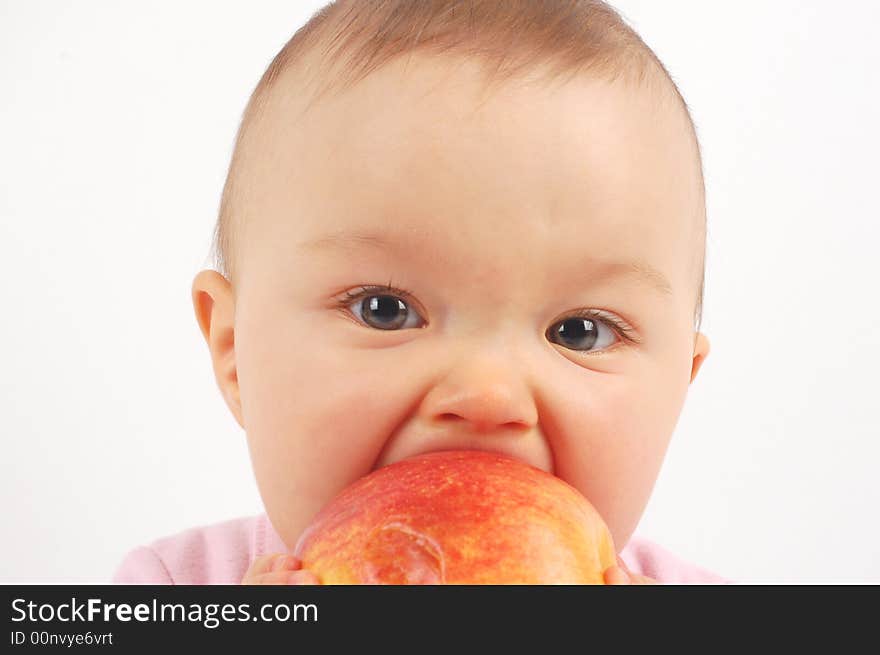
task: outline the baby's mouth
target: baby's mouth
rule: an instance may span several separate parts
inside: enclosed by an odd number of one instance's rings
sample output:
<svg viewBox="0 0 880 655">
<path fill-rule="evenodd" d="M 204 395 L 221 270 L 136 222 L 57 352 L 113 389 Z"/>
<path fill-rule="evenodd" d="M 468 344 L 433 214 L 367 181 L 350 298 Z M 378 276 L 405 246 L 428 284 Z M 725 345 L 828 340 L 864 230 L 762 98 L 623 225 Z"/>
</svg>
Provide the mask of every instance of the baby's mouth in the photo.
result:
<svg viewBox="0 0 880 655">
<path fill-rule="evenodd" d="M 388 465 L 398 461 L 421 455 L 435 452 L 452 451 L 483 451 L 509 457 L 527 464 L 551 474 L 556 475 L 552 453 L 548 448 L 548 456 L 544 459 L 512 443 L 478 443 L 486 440 L 485 436 L 472 440 L 457 440 L 452 442 L 445 440 L 441 443 L 433 443 L 429 441 L 419 445 L 424 446 L 403 450 L 397 453 L 383 452 L 374 463 L 371 471 Z"/>
</svg>

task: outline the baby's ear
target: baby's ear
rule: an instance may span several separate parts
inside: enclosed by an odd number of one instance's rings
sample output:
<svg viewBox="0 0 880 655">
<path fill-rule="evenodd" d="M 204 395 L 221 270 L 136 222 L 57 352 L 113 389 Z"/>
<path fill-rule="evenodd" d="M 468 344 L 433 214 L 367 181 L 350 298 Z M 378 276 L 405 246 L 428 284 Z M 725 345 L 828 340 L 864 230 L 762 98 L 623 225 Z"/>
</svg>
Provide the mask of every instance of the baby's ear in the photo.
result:
<svg viewBox="0 0 880 655">
<path fill-rule="evenodd" d="M 192 287 L 192 300 L 197 322 L 208 345 L 218 386 L 227 404 L 240 426 L 244 429 L 242 418 L 234 345 L 234 296 L 231 285 L 225 277 L 213 270 L 203 270 L 196 275 Z"/>
<path fill-rule="evenodd" d="M 692 384 L 700 368 L 708 355 L 710 350 L 710 346 L 708 338 L 701 332 L 697 332 L 695 336 L 695 341 L 692 368 L 690 382 Z"/>
</svg>

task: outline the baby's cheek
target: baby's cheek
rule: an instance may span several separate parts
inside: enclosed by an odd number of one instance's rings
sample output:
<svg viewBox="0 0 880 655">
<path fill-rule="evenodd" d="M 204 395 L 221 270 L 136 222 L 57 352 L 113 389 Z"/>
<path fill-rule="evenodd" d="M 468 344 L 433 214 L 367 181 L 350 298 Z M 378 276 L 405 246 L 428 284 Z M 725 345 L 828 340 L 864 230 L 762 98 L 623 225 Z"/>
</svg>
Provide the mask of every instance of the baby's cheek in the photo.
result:
<svg viewBox="0 0 880 655">
<path fill-rule="evenodd" d="M 652 417 L 652 405 L 642 402 L 644 394 L 632 380 L 620 375 L 583 374 L 580 370 L 579 386 L 567 386 L 568 392 L 546 407 L 547 412 L 556 411 L 557 418 L 547 435 L 553 448 L 557 475 L 579 490 L 599 511 L 612 533 L 616 546 L 621 539 L 625 544 L 638 521 L 650 494 L 665 447 L 662 430 L 657 427 L 656 416 Z"/>
<path fill-rule="evenodd" d="M 266 407 L 259 430 L 249 432 L 255 474 L 268 512 L 283 538 L 296 540 L 313 516 L 344 488 L 370 471 L 390 432 L 394 431 L 393 411 L 379 402 L 381 395 L 360 384 L 337 384 L 329 389 L 310 388 L 294 402 Z"/>
</svg>

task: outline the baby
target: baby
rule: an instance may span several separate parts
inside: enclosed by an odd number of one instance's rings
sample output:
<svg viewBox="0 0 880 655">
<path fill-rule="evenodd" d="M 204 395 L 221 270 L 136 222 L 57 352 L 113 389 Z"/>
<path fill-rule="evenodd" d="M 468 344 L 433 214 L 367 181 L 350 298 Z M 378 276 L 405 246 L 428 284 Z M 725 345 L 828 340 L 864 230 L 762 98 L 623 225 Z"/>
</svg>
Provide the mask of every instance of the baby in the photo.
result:
<svg viewBox="0 0 880 655">
<path fill-rule="evenodd" d="M 482 449 L 504 453 L 558 476 L 579 490 L 605 518 L 619 552 L 618 565 L 604 573 L 608 583 L 718 583 L 726 581 L 633 534 L 649 499 L 687 393 L 710 349 L 700 325 L 705 247 L 705 201 L 699 146 L 687 107 L 661 62 L 612 8 L 595 0 L 549 2 L 484 0 L 431 2 L 340 0 L 320 10 L 276 56 L 251 97 L 243 118 L 222 199 L 215 242 L 220 271 L 201 270 L 191 286 L 196 317 L 209 349 L 219 390 L 246 437 L 265 514 L 194 528 L 130 551 L 116 572 L 115 583 L 316 583 L 291 552 L 306 525 L 339 491 L 371 471 L 415 454 L 452 449 Z"/>
</svg>

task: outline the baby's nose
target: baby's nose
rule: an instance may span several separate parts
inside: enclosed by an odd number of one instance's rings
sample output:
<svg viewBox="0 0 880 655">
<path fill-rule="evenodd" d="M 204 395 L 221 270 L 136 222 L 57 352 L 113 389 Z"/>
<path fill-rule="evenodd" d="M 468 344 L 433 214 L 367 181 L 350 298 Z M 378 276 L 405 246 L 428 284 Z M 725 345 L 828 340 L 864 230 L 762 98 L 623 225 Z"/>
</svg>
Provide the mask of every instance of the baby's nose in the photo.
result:
<svg viewBox="0 0 880 655">
<path fill-rule="evenodd" d="M 430 390 L 423 403 L 422 409 L 426 419 L 438 427 L 444 424 L 454 430 L 478 432 L 482 433 L 504 431 L 526 432 L 535 426 L 538 418 L 535 400 L 522 371 L 487 357 L 470 358 L 456 366 Z"/>
</svg>

